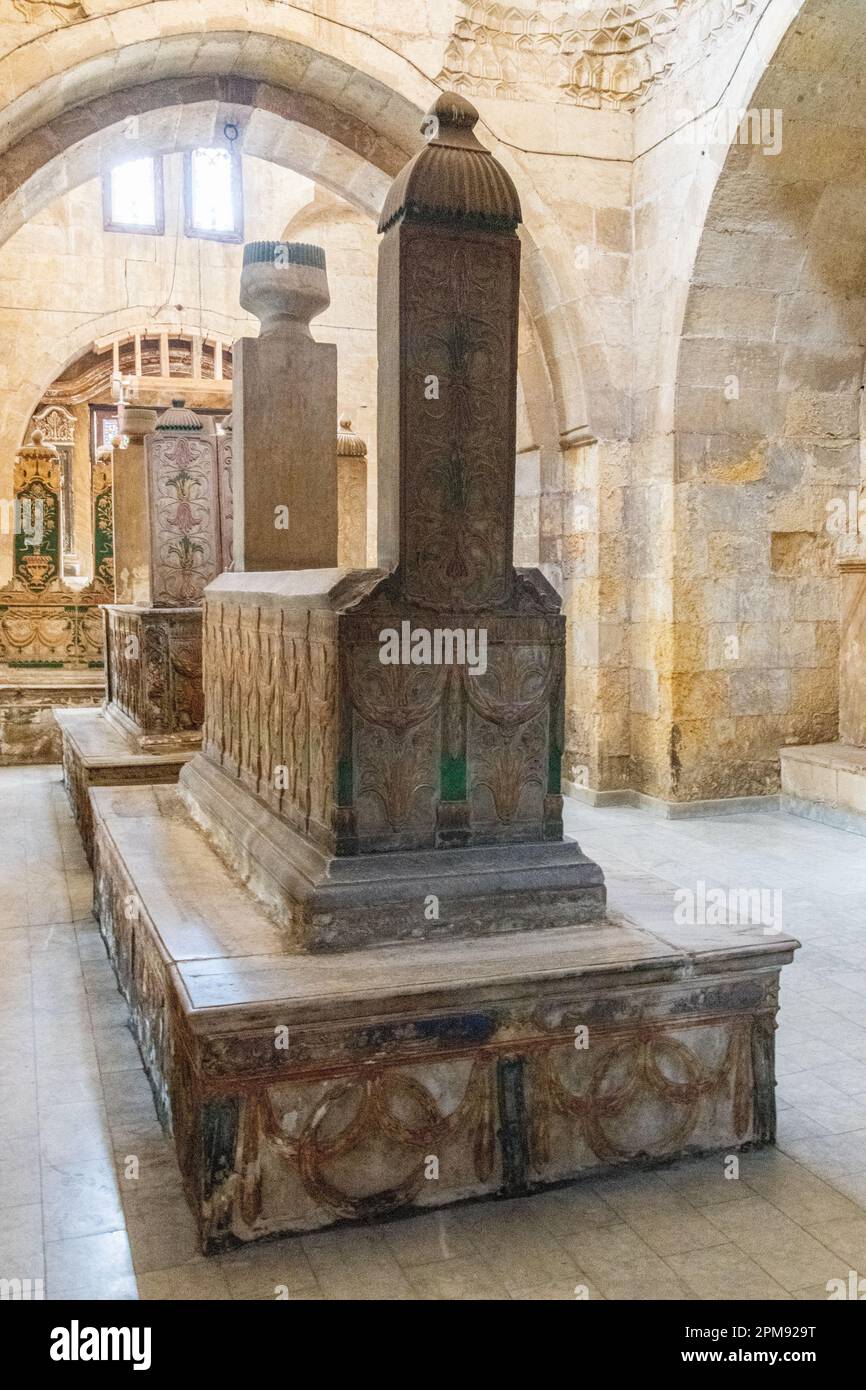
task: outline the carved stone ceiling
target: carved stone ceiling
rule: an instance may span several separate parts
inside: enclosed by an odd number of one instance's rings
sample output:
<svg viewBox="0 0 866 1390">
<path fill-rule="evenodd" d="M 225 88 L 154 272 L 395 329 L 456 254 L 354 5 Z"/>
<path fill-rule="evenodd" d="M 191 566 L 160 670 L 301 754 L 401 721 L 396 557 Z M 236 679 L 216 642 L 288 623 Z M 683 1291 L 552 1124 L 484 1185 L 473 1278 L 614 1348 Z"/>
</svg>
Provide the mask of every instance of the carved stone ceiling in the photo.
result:
<svg viewBox="0 0 866 1390">
<path fill-rule="evenodd" d="M 538 0 L 535 5 L 509 5 L 486 0 L 457 0 L 454 26 L 437 79 L 441 85 L 472 95 L 563 102 L 585 106 L 631 109 L 647 99 L 666 78 L 689 67 L 707 55 L 718 40 L 757 13 L 762 0 L 615 0 L 574 0 L 570 5 L 558 0 Z M 89 8 L 80 0 L 10 0 L 16 13 L 31 22 L 51 15 L 65 25 L 87 17 Z M 315 4 L 300 6 L 315 13 Z M 8 0 L 0 0 L 4 12 Z M 290 7 L 292 0 L 279 0 Z"/>
<path fill-rule="evenodd" d="M 559 4 L 541 3 L 534 7 L 492 3 L 488 0 L 460 0 L 455 26 L 438 79 L 443 85 L 473 95 L 507 98 L 521 97 L 589 106 L 631 109 L 647 99 L 664 79 L 695 64 L 724 35 L 758 12 L 759 0 L 636 0 L 632 3 Z"/>
</svg>

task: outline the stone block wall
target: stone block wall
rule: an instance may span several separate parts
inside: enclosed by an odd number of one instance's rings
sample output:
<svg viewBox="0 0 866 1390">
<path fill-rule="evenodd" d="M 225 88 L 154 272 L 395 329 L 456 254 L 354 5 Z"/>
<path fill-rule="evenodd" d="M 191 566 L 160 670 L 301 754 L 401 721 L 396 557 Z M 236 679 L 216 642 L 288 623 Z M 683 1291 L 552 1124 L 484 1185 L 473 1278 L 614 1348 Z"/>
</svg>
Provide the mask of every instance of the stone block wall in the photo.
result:
<svg viewBox="0 0 866 1390">
<path fill-rule="evenodd" d="M 564 596 L 571 668 L 563 775 L 600 791 L 629 788 L 674 800 L 774 791 L 780 745 L 834 737 L 839 599 L 826 533 L 827 506 L 859 483 L 862 328 L 866 278 L 862 248 L 864 134 L 856 99 L 866 13 L 858 0 L 693 0 L 669 26 L 670 5 L 588 3 L 571 32 L 568 16 L 484 6 L 437 0 L 408 31 L 405 7 L 350 4 L 340 22 L 267 0 L 174 0 L 170 6 L 117 0 L 110 23 L 90 13 L 70 27 L 62 7 L 34 6 L 0 26 L 0 78 L 8 97 L 0 137 L 0 235 L 30 225 L 0 251 L 0 305 L 24 305 L 42 326 L 0 386 L 0 433 L 8 459 L 42 387 L 61 364 L 58 347 L 118 326 L 117 279 L 99 287 L 100 320 L 65 313 L 61 335 L 40 269 L 69 235 L 64 311 L 95 286 L 90 222 L 63 219 L 119 147 L 121 124 L 133 110 L 145 148 L 180 148 L 236 115 L 257 177 L 278 187 L 286 163 L 353 204 L 334 233 L 335 264 L 346 272 L 345 319 L 334 304 L 322 334 L 358 346 L 346 377 L 354 426 L 367 440 L 375 478 L 374 410 L 358 410 L 374 354 L 357 312 L 373 285 L 361 265 L 387 182 L 418 142 L 417 124 L 438 87 L 464 89 L 482 110 L 484 140 L 514 176 L 524 209 L 516 527 L 517 559 L 538 565 Z M 783 113 L 780 150 L 706 140 L 699 126 L 708 113 L 740 108 Z M 212 307 L 239 328 L 231 247 L 214 264 Z M 128 251 L 136 292 L 160 297 L 144 255 Z M 287 200 L 280 221 L 298 230 L 321 214 Z M 19 312 L 0 307 L 0 328 L 21 341 Z M 258 235 L 279 235 L 271 219 Z"/>
</svg>

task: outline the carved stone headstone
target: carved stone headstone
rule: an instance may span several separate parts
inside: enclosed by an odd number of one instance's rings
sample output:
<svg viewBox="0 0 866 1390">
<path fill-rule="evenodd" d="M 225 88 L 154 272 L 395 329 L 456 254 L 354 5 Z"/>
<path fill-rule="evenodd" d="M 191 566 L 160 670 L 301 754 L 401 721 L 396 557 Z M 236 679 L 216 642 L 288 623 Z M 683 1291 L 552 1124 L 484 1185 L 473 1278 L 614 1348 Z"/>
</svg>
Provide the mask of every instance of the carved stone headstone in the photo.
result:
<svg viewBox="0 0 866 1390">
<path fill-rule="evenodd" d="M 360 436 L 352 430 L 351 421 L 348 417 L 340 417 L 337 439 L 338 525 L 338 563 L 341 568 L 365 568 L 367 561 L 367 448 Z"/>
<path fill-rule="evenodd" d="M 239 339 L 233 351 L 234 563 L 236 570 L 272 571 L 333 566 L 337 564 L 337 487 L 332 424 L 337 415 L 337 355 L 335 346 L 314 341 L 309 322 L 330 305 L 323 249 L 302 243 L 258 242 L 245 246 L 240 296 L 241 304 L 261 320 L 260 337 Z"/>
<path fill-rule="evenodd" d="M 152 604 L 159 607 L 189 607 L 201 604 L 205 586 L 222 571 L 219 490 L 216 438 L 204 435 L 200 419 L 176 400 L 145 440 L 149 508 Z"/>
<path fill-rule="evenodd" d="M 113 519 L 116 592 L 118 603 L 149 603 L 152 599 L 147 486 L 144 446 L 145 437 L 154 430 L 158 413 L 152 408 L 125 404 L 120 409 L 119 430 L 113 441 L 113 459 L 112 476 L 114 511 Z"/>
</svg>

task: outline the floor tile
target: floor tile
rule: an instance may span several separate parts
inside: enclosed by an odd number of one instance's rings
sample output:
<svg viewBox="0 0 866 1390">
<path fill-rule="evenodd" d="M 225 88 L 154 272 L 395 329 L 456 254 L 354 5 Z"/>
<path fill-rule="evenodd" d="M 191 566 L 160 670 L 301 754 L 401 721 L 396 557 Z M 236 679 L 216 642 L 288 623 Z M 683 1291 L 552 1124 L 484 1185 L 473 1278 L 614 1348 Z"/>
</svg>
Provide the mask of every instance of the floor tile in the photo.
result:
<svg viewBox="0 0 866 1390">
<path fill-rule="evenodd" d="M 827 1299 L 827 1279 L 866 1267 L 866 945 L 860 929 L 866 910 L 866 874 L 860 838 L 772 813 L 657 824 L 630 807 L 598 812 L 567 801 L 565 817 L 586 848 L 605 864 L 612 889 L 645 905 L 646 874 L 668 873 L 670 886 L 703 878 L 785 872 L 795 887 L 786 896 L 786 918 L 806 944 L 783 979 L 778 1036 L 779 1147 L 740 1154 L 739 1178 L 728 1179 L 723 1155 L 686 1160 L 645 1173 L 586 1181 L 524 1199 L 481 1203 L 363 1228 L 345 1228 L 256 1245 L 204 1259 L 171 1146 L 160 1128 L 122 999 L 91 911 L 91 881 L 55 769 L 0 769 L 0 909 L 0 1277 L 44 1278 L 49 1299 L 71 1289 L 90 1298 L 577 1301 L 605 1299 Z M 15 817 L 3 816 L 3 785 L 27 792 Z M 816 833 L 822 847 L 805 874 L 800 866 Z M 658 892 L 659 913 L 667 913 L 665 892 Z"/>
</svg>

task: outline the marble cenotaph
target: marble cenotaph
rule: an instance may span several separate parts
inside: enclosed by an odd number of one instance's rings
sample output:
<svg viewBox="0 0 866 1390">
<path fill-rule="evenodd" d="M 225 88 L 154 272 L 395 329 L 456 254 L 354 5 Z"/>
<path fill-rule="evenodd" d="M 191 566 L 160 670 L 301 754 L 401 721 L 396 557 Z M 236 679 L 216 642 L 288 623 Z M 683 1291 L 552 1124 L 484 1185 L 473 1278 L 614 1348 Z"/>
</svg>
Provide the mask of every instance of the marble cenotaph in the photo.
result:
<svg viewBox="0 0 866 1390">
<path fill-rule="evenodd" d="M 93 789 L 97 910 L 163 1119 L 172 1134 L 205 1252 L 272 1235 L 535 1189 L 612 1168 L 771 1141 L 775 1131 L 774 1033 L 779 973 L 797 944 L 778 933 L 676 926 L 651 914 L 633 921 L 607 911 L 603 873 L 564 833 L 560 781 L 566 641 L 559 597 L 539 571 L 512 564 L 520 201 L 509 175 L 474 134 L 478 114 L 460 95 L 440 95 L 425 122 L 429 142 L 395 179 L 382 209 L 378 292 L 380 569 L 335 568 L 337 533 L 325 508 L 337 491 L 330 364 L 310 338 L 308 376 L 290 387 L 304 411 L 304 433 L 285 429 L 281 399 L 290 336 L 297 350 L 307 335 L 286 321 L 285 298 L 321 295 L 317 254 L 267 242 L 249 250 L 263 335 L 242 349 L 234 416 L 236 569 L 207 586 L 204 617 L 205 721 L 202 748 L 183 768 L 178 787 Z M 281 547 L 301 517 L 311 568 L 286 570 Z M 307 468 L 321 513 L 308 521 L 294 471 L 320 458 L 329 475 Z"/>
<path fill-rule="evenodd" d="M 223 570 L 229 502 L 221 485 L 218 438 L 204 434 L 201 420 L 178 399 L 158 418 L 155 409 L 123 404 L 112 464 L 116 601 L 103 607 L 106 692 L 102 708 L 59 711 L 56 716 L 62 732 L 64 779 L 89 858 L 93 854 L 89 788 L 95 785 L 176 781 L 181 766 L 200 744 L 203 709 L 201 666 L 201 606 L 205 585 Z"/>
</svg>

